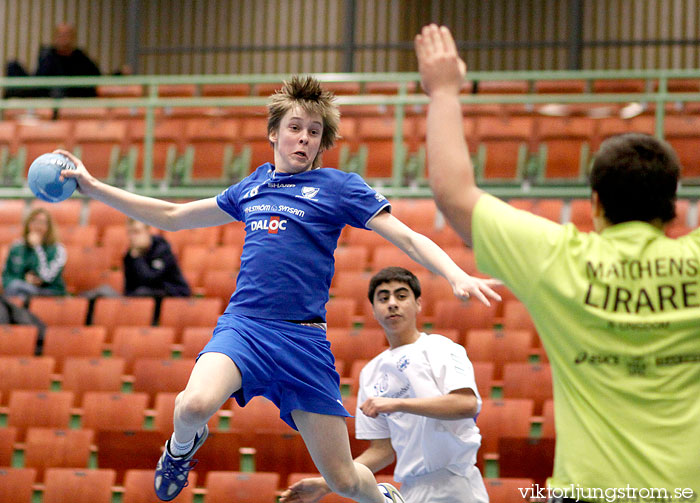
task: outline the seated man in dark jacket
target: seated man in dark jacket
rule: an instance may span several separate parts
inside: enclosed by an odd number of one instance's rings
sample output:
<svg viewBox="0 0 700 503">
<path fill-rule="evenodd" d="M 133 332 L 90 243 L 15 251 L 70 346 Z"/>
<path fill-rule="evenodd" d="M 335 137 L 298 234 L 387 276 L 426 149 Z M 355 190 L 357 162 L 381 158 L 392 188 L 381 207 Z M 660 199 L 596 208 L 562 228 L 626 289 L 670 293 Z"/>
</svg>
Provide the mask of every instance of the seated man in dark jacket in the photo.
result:
<svg viewBox="0 0 700 503">
<path fill-rule="evenodd" d="M 124 269 L 125 283 L 124 294 L 128 296 L 154 296 L 158 297 L 171 296 L 190 296 L 190 289 L 180 269 L 169 244 L 163 237 L 151 234 L 150 227 L 139 221 L 129 219 L 127 226 L 127 231 L 130 243 L 128 252 L 124 256 Z"/>
</svg>

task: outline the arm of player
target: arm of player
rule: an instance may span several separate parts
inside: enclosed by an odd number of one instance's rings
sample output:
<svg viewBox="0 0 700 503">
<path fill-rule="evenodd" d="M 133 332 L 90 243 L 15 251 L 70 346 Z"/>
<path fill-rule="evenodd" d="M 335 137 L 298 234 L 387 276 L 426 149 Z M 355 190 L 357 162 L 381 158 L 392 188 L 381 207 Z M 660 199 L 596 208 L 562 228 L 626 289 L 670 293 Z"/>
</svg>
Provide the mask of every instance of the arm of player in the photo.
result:
<svg viewBox="0 0 700 503">
<path fill-rule="evenodd" d="M 453 293 L 459 298 L 465 300 L 473 295 L 487 305 L 491 305 L 487 297 L 500 301 L 501 297 L 490 287 L 502 284 L 499 280 L 475 278 L 469 275 L 459 268 L 449 256 L 437 245 L 427 237 L 414 231 L 388 212 L 382 211 L 368 222 L 367 226 L 398 247 L 418 263 L 432 271 L 445 277 L 450 283 L 453 289 Z"/>
<path fill-rule="evenodd" d="M 331 492 L 330 488 L 322 477 L 302 479 L 284 491 L 280 498 L 280 503 L 314 503 L 320 500 L 324 496 Z M 396 456 L 391 444 L 390 438 L 371 440 L 370 447 L 353 460 L 366 466 L 374 473 L 391 464 Z"/>
<path fill-rule="evenodd" d="M 161 229 L 169 231 L 221 225 L 235 221 L 231 216 L 219 208 L 215 198 L 211 198 L 185 203 L 174 203 L 154 198 L 138 195 L 116 187 L 111 186 L 98 180 L 90 174 L 80 159 L 64 149 L 54 151 L 69 157 L 76 165 L 77 170 L 62 170 L 62 176 L 76 179 L 79 191 L 87 196 L 100 201 L 137 220 Z"/>
<path fill-rule="evenodd" d="M 423 89 L 430 98 L 427 121 L 427 160 L 429 167 L 429 179 L 437 205 L 450 224 L 467 243 L 471 243 L 471 223 L 473 209 L 483 193 L 475 184 L 473 168 L 464 137 L 459 92 L 466 73 L 466 65 L 459 57 L 456 45 L 448 28 L 432 24 L 423 28 L 421 33 L 415 37 L 415 45 Z"/>
<path fill-rule="evenodd" d="M 402 412 L 443 420 L 454 420 L 474 417 L 478 411 L 478 400 L 472 388 L 462 388 L 441 396 L 422 398 L 395 398 L 375 397 L 367 399 L 360 407 L 363 413 L 371 418 L 383 413 Z"/>
</svg>

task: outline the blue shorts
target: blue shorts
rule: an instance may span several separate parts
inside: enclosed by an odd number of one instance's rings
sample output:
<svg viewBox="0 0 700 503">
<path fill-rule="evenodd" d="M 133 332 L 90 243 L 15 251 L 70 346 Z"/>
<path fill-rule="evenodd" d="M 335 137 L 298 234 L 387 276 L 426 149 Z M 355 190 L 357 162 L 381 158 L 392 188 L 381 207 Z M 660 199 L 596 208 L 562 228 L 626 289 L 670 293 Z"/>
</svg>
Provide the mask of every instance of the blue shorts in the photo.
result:
<svg viewBox="0 0 700 503">
<path fill-rule="evenodd" d="M 255 318 L 234 314 L 223 314 L 219 319 L 211 339 L 200 353 L 217 352 L 229 356 L 239 369 L 242 376 L 242 388 L 232 395 L 242 408 L 253 397 L 260 395 L 270 399 L 280 410 L 280 417 L 293 428 L 297 429 L 290 413 L 295 409 L 322 414 L 351 417 L 342 404 L 339 376 L 335 369 L 335 362 L 324 330 L 284 321 Z"/>
</svg>

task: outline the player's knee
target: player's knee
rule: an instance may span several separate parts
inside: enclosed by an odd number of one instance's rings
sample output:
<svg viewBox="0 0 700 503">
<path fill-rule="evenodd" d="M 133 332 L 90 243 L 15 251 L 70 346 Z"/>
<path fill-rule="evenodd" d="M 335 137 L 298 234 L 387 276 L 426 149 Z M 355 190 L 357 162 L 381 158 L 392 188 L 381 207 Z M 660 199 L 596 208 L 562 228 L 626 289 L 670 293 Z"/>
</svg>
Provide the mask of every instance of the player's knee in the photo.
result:
<svg viewBox="0 0 700 503">
<path fill-rule="evenodd" d="M 183 392 L 177 396 L 175 404 L 175 416 L 180 420 L 186 423 L 190 423 L 194 424 L 206 422 L 209 418 L 216 410 L 215 407 L 212 411 L 212 404 L 203 395 L 191 393 Z"/>
<path fill-rule="evenodd" d="M 332 490 L 342 496 L 353 499 L 359 493 L 360 485 L 360 480 L 357 474 L 352 469 L 347 471 L 342 471 L 326 476 L 326 481 Z"/>
</svg>

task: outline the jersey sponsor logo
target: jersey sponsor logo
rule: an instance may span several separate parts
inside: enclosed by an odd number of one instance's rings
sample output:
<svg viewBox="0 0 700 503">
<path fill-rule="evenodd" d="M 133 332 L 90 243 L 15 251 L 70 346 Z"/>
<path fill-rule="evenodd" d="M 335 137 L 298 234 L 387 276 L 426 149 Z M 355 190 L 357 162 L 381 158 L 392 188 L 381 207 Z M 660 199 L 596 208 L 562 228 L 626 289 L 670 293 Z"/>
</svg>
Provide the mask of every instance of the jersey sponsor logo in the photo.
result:
<svg viewBox="0 0 700 503">
<path fill-rule="evenodd" d="M 303 218 L 305 215 L 305 211 L 300 209 L 285 205 L 265 204 L 258 204 L 256 205 L 251 205 L 244 208 L 244 213 L 265 212 L 283 212 L 298 216 Z"/>
<path fill-rule="evenodd" d="M 388 380 L 389 382 L 388 374 L 385 373 L 374 385 L 375 396 L 379 396 L 386 392 L 388 388 Z"/>
<path fill-rule="evenodd" d="M 268 187 L 273 188 L 292 188 L 296 187 L 296 184 L 270 182 L 270 183 L 267 184 Z"/>
<path fill-rule="evenodd" d="M 276 234 L 280 231 L 285 231 L 287 226 L 288 220 L 282 219 L 278 216 L 272 216 L 266 220 L 255 220 L 251 221 L 251 231 L 267 230 L 271 234 Z"/>
<path fill-rule="evenodd" d="M 319 187 L 315 187 L 303 186 L 301 190 L 301 195 L 294 196 L 309 200 L 316 201 L 315 197 L 319 193 L 320 189 Z"/>
<path fill-rule="evenodd" d="M 397 369 L 402 372 L 407 368 L 410 363 L 410 361 L 407 356 L 403 355 L 398 361 L 396 365 Z"/>
<path fill-rule="evenodd" d="M 386 199 L 386 197 L 381 194 L 382 193 L 376 192 L 374 195 L 375 199 L 379 202 L 385 201 Z"/>
</svg>

